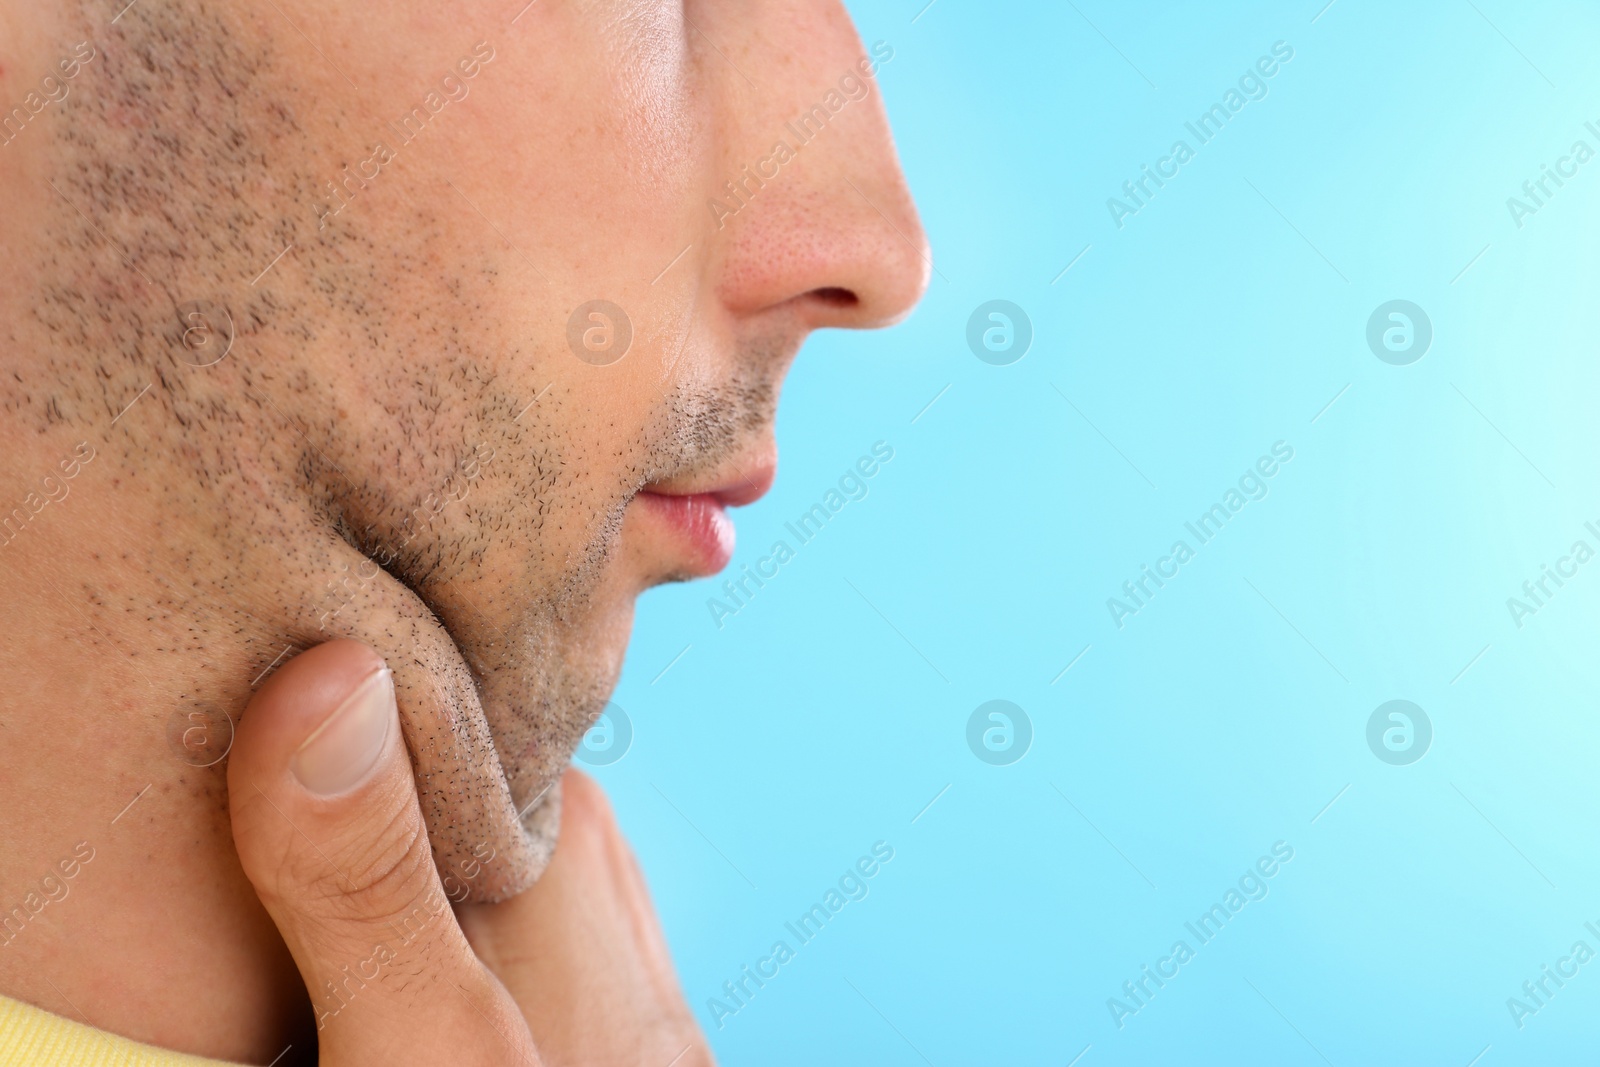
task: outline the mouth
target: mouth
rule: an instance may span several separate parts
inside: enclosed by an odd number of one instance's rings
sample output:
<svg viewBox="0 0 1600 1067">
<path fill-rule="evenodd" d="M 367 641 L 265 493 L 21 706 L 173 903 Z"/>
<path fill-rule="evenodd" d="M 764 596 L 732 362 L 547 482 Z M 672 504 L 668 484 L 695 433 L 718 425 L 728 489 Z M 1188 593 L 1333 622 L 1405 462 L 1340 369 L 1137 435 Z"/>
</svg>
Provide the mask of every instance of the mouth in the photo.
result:
<svg viewBox="0 0 1600 1067">
<path fill-rule="evenodd" d="M 738 472 L 711 489 L 668 482 L 649 485 L 637 492 L 629 508 L 637 507 L 642 518 L 651 527 L 655 544 L 665 549 L 677 571 L 688 577 L 708 577 L 727 567 L 736 545 L 736 531 L 726 509 L 753 503 L 769 490 L 777 473 L 774 459 Z"/>
</svg>

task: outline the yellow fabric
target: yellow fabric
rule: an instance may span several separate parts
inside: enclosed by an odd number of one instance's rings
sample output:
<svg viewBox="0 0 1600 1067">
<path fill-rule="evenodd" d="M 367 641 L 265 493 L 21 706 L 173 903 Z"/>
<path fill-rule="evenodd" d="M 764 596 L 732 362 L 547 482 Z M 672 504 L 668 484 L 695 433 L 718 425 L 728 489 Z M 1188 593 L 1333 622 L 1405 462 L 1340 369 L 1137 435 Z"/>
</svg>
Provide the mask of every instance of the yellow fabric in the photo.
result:
<svg viewBox="0 0 1600 1067">
<path fill-rule="evenodd" d="M 0 1067 L 34 1067 L 39 1064 L 54 1067 L 231 1067 L 224 1062 L 172 1052 L 135 1042 L 56 1015 L 33 1006 L 0 996 Z"/>
</svg>

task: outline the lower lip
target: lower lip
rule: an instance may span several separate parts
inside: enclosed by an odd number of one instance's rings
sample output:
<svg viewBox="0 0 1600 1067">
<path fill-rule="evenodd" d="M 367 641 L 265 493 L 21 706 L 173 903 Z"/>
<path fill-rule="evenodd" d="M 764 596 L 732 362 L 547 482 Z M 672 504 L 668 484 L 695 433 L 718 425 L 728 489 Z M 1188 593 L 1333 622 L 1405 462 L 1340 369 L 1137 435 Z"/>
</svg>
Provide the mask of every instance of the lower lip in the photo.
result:
<svg viewBox="0 0 1600 1067">
<path fill-rule="evenodd" d="M 713 496 L 702 494 L 674 496 L 641 491 L 634 500 L 665 526 L 681 548 L 680 556 L 686 563 L 684 570 L 696 577 L 707 577 L 723 570 L 731 559 L 735 545 L 735 529 L 722 504 Z"/>
</svg>

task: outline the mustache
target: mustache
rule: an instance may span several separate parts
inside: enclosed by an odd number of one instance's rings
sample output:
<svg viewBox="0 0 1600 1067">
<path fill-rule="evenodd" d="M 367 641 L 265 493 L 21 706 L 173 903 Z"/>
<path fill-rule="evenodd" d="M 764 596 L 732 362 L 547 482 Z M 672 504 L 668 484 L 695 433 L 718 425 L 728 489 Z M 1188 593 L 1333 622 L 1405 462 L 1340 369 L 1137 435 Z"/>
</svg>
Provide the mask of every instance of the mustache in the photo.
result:
<svg viewBox="0 0 1600 1067">
<path fill-rule="evenodd" d="M 779 390 L 776 377 L 765 369 L 772 364 L 770 359 L 740 360 L 740 368 L 727 381 L 711 385 L 680 386 L 670 393 L 647 434 L 653 440 L 648 461 L 638 469 L 626 497 L 630 499 L 645 485 L 668 480 L 697 481 L 709 478 L 716 469 L 725 469 L 740 456 L 757 449 L 773 434 Z"/>
</svg>

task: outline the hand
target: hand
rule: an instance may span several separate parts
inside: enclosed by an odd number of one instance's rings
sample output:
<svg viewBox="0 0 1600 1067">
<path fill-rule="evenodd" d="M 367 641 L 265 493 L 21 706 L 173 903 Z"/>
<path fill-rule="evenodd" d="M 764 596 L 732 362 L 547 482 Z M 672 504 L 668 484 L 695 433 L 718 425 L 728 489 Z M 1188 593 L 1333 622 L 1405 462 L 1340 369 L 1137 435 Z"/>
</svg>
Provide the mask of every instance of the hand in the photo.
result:
<svg viewBox="0 0 1600 1067">
<path fill-rule="evenodd" d="M 358 1064 L 522 1064 L 531 1067 L 585 1067 L 615 1063 L 645 1067 L 706 1067 L 712 1060 L 682 998 L 640 875 L 597 786 L 576 773 L 566 777 L 561 839 L 546 875 L 528 892 L 502 904 L 464 907 L 458 923 L 432 859 L 387 671 L 378 654 L 356 641 L 333 641 L 305 652 L 276 671 L 255 696 L 238 727 L 227 770 L 234 837 L 241 863 L 295 959 L 314 1005 L 322 1067 Z"/>
<path fill-rule="evenodd" d="M 613 817 L 605 795 L 590 777 L 571 769 L 563 778 L 560 838 L 549 868 L 528 891 L 501 904 L 461 906 L 456 915 L 471 944 L 520 1006 L 548 1064 L 605 1067 L 709 1067 L 715 1061 L 685 1002 L 640 870 Z"/>
</svg>

